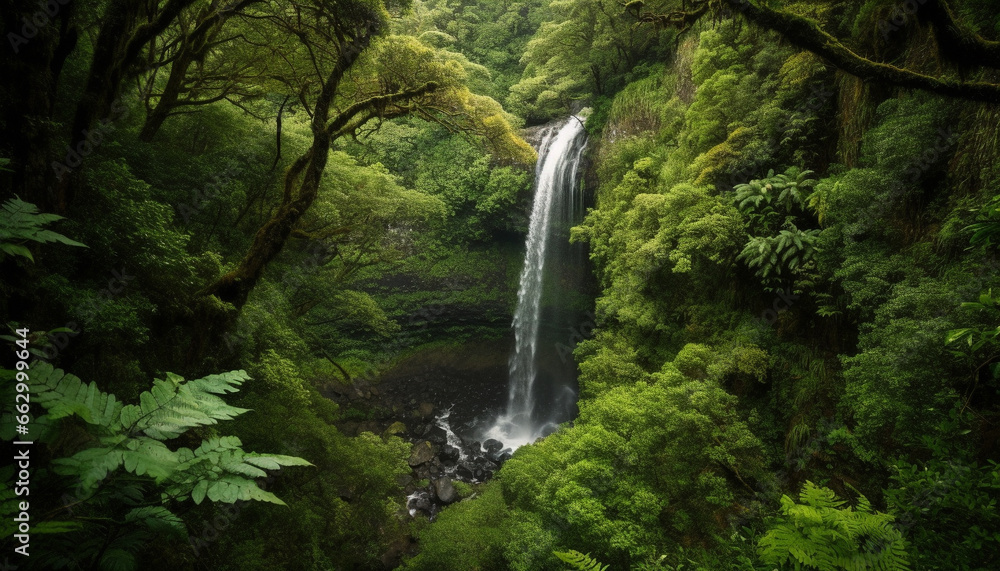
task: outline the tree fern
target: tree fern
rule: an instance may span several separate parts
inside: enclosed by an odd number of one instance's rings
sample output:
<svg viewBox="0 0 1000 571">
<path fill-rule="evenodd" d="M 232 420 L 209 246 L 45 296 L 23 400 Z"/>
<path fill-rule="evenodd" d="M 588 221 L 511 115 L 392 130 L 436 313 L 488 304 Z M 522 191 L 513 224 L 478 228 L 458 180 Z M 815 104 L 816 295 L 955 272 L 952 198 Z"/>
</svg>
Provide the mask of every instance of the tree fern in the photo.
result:
<svg viewBox="0 0 1000 571">
<path fill-rule="evenodd" d="M 803 231 L 790 223 L 775 236 L 769 237 L 752 237 L 737 258 L 746 262 L 749 267 L 756 270 L 756 275 L 764 279 L 787 275 L 809 264 L 822 249 L 818 246 L 820 231 L 815 229 Z"/>
<path fill-rule="evenodd" d="M 34 262 L 31 252 L 23 244 L 30 241 L 40 243 L 58 242 L 67 245 L 85 247 L 85 245 L 53 231 L 44 229 L 42 226 L 64 218 L 54 214 L 42 214 L 34 204 L 25 202 L 15 197 L 7 200 L 0 208 L 0 259 L 4 255 L 13 255 L 25 257 Z"/>
<path fill-rule="evenodd" d="M 598 561 L 594 559 L 589 554 L 583 554 L 574 550 L 570 550 L 566 552 L 553 552 L 554 555 L 564 562 L 568 564 L 576 571 L 607 571 L 608 565 L 603 565 Z"/>
<path fill-rule="evenodd" d="M 205 501 L 232 503 L 241 500 L 255 500 L 285 505 L 277 496 L 260 488 L 254 480 L 267 476 L 266 470 L 277 470 L 285 466 L 310 466 L 308 461 L 296 457 L 245 452 L 238 437 L 210 435 L 195 449 L 167 445 L 190 429 L 207 427 L 249 411 L 228 404 L 219 396 L 235 392 L 248 377 L 244 371 L 233 371 L 189 381 L 171 373 L 153 381 L 151 389 L 140 394 L 138 404 L 125 404 L 93 383 L 87 383 L 46 363 L 35 362 L 30 369 L 31 399 L 46 411 L 34 421 L 33 426 L 54 426 L 67 417 L 81 418 L 91 435 L 84 448 L 52 461 L 54 473 L 70 478 L 76 489 L 74 507 L 88 516 L 76 521 L 54 523 L 50 532 L 66 532 L 79 540 L 60 543 L 73 557 L 51 556 L 45 564 L 58 569 L 66 560 L 89 561 L 90 567 L 117 571 L 136 569 L 135 553 L 153 537 L 186 537 L 186 525 L 172 510 L 171 505 L 191 499 L 196 505 Z M 107 542 L 91 545 L 83 540 L 94 535 L 103 524 Z M 5 516 L 11 507 L 6 488 L 0 488 L 0 506 Z M 44 443 L 53 435 L 44 431 L 30 436 Z M 12 372 L 2 370 L 1 378 Z M 128 531 L 120 534 L 123 524 Z"/>
<path fill-rule="evenodd" d="M 289 456 L 252 454 L 241 450 L 242 443 L 235 437 L 209 438 L 193 451 L 187 448 L 172 450 L 164 443 L 191 429 L 231 419 L 248 410 L 227 405 L 218 395 L 238 391 L 237 387 L 249 377 L 244 371 L 234 371 L 189 381 L 168 372 L 165 379 L 155 379 L 151 390 L 140 393 L 138 405 L 123 405 L 113 395 L 100 391 L 94 383 L 88 384 L 45 363 L 38 363 L 32 370 L 32 385 L 35 401 L 45 408 L 51 420 L 74 415 L 95 426 L 96 445 L 54 461 L 58 473 L 75 476 L 82 491 L 89 494 L 110 474 L 121 468 L 138 476 L 147 476 L 164 486 L 164 499 L 191 497 L 198 504 L 207 496 L 210 500 L 231 503 L 241 499 L 282 503 L 277 497 L 258 488 L 252 479 L 266 476 L 264 469 L 310 465 L 306 460 Z"/>
<path fill-rule="evenodd" d="M 266 477 L 265 469 L 278 469 L 282 466 L 307 466 L 311 464 L 301 458 L 279 455 L 263 455 L 243 452 L 241 441 L 234 436 L 208 439 L 194 451 L 184 448 L 177 451 L 181 462 L 175 471 L 176 476 L 165 491 L 165 495 L 189 497 L 198 505 L 206 496 L 209 500 L 231 503 L 241 500 L 257 500 L 285 505 L 276 496 L 259 488 L 251 478 Z"/>
<path fill-rule="evenodd" d="M 894 519 L 891 515 L 874 512 L 866 498 L 860 497 L 856 508 L 844 507 L 845 503 L 830 489 L 817 486 L 807 481 L 797 503 L 787 496 L 782 497 L 782 512 L 784 516 L 758 543 L 762 558 L 768 565 L 789 566 L 797 570 L 842 571 L 876 570 L 881 571 L 905 571 L 909 569 L 906 545 L 900 532 L 891 525 Z"/>
</svg>

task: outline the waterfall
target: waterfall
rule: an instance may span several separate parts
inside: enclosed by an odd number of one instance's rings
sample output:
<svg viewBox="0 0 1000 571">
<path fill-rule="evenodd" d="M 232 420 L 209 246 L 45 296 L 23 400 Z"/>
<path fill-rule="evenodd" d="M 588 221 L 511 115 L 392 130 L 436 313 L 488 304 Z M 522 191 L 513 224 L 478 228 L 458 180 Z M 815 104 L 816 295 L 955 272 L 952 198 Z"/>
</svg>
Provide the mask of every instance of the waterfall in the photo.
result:
<svg viewBox="0 0 1000 571">
<path fill-rule="evenodd" d="M 513 449 L 553 431 L 557 425 L 570 419 L 575 409 L 575 366 L 570 358 L 567 366 L 565 351 L 553 359 L 560 344 L 557 329 L 571 329 L 571 325 L 560 328 L 567 312 L 558 309 L 566 298 L 565 283 L 575 281 L 561 277 L 566 272 L 579 272 L 583 265 L 578 250 L 568 245 L 568 228 L 582 219 L 583 199 L 578 182 L 578 169 L 585 144 L 585 133 L 582 119 L 574 116 L 557 128 L 550 128 L 543 138 L 540 149 L 524 264 L 521 275 L 513 323 L 515 346 L 509 361 L 509 392 L 506 410 L 483 437 L 497 439 Z M 548 362 L 546 375 L 542 376 L 541 363 Z M 566 347 L 571 341 L 563 338 L 561 347 Z M 547 340 L 543 332 L 547 325 L 550 333 Z"/>
</svg>

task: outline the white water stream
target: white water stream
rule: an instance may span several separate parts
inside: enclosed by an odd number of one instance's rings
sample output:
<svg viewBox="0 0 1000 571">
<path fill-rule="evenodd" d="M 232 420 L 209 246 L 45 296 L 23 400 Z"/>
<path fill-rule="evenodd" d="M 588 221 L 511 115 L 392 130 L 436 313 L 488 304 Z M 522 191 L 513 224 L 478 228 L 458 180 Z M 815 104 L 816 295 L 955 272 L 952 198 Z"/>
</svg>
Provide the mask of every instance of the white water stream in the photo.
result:
<svg viewBox="0 0 1000 571">
<path fill-rule="evenodd" d="M 578 183 L 578 170 L 586 139 L 582 119 L 574 116 L 557 128 L 552 128 L 545 134 L 539 151 L 534 200 L 530 220 L 525 259 L 518 292 L 518 300 L 513 322 L 515 337 L 515 348 L 509 360 L 509 392 L 506 410 L 484 434 L 483 439 L 494 438 L 515 449 L 553 431 L 559 423 L 570 419 L 560 418 L 556 411 L 541 410 L 538 403 L 536 382 L 539 376 L 538 360 L 545 272 L 547 264 L 553 263 L 550 244 L 554 225 L 561 223 L 566 226 L 580 220 L 572 220 L 582 212 L 582 198 Z M 575 392 L 571 386 L 554 388 L 559 392 L 569 391 L 575 401 Z"/>
</svg>

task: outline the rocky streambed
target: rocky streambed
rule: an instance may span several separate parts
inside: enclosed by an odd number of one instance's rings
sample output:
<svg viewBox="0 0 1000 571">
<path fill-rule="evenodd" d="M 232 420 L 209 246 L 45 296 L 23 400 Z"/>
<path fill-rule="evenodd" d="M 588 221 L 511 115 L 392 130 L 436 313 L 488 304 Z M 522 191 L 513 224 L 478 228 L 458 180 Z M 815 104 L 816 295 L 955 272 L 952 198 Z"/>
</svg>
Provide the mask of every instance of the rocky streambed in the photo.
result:
<svg viewBox="0 0 1000 571">
<path fill-rule="evenodd" d="M 462 499 L 461 484 L 476 484 L 488 480 L 512 454 L 513 450 L 495 439 L 489 439 L 481 443 L 471 439 L 463 440 L 450 429 L 449 421 L 450 411 L 446 410 L 436 417 L 435 422 L 426 426 L 419 438 L 414 438 L 408 462 L 413 471 L 412 475 L 405 477 L 403 482 L 407 496 L 407 508 L 411 516 L 424 515 L 433 520 L 441 507 Z"/>
<path fill-rule="evenodd" d="M 500 339 L 431 347 L 404 358 L 377 379 L 370 381 L 356 379 L 349 385 L 335 378 L 320 386 L 320 393 L 340 404 L 342 417 L 337 427 L 348 436 L 364 432 L 398 436 L 412 443 L 408 461 L 413 471 L 399 480 L 407 495 L 407 508 L 412 516 L 434 518 L 442 507 L 473 495 L 472 485 L 489 480 L 512 453 L 511 449 L 497 440 L 481 440 L 480 434 L 505 407 L 507 396 L 508 358 L 512 340 L 506 337 Z"/>
</svg>

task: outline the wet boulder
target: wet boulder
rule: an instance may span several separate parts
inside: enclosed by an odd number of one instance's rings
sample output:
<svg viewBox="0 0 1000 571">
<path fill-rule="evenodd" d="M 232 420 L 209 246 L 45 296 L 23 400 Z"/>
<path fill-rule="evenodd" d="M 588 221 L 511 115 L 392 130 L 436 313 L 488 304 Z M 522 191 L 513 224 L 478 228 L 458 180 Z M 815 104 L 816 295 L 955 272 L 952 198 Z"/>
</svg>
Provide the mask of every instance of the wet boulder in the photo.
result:
<svg viewBox="0 0 1000 571">
<path fill-rule="evenodd" d="M 413 445 L 410 456 L 407 463 L 412 467 L 419 466 L 428 462 L 435 456 L 436 449 L 429 441 L 423 440 Z"/>
<path fill-rule="evenodd" d="M 429 402 L 421 402 L 416 410 L 416 414 L 419 418 L 426 419 L 430 419 L 433 415 L 434 409 L 434 405 Z"/>
<path fill-rule="evenodd" d="M 487 452 L 486 458 L 495 463 L 503 462 L 499 458 L 506 456 L 508 459 L 512 454 L 512 448 L 506 448 L 502 450 L 498 450 Z"/>
<path fill-rule="evenodd" d="M 472 458 L 480 457 L 483 453 L 480 443 L 477 441 L 472 441 L 468 443 L 463 448 L 468 456 Z"/>
<path fill-rule="evenodd" d="M 487 457 L 491 454 L 498 454 L 503 448 L 503 444 L 499 441 L 495 439 L 488 439 L 481 444 L 485 450 Z"/>
<path fill-rule="evenodd" d="M 458 500 L 459 498 L 458 494 L 454 487 L 450 478 L 446 477 L 443 477 L 433 481 L 433 487 L 439 501 L 444 504 L 449 504 Z"/>
<path fill-rule="evenodd" d="M 460 459 L 461 453 L 460 449 L 454 446 L 448 445 L 447 444 L 442 447 L 439 457 L 442 463 L 446 466 L 453 466 Z"/>
<path fill-rule="evenodd" d="M 423 438 L 438 446 L 447 444 L 447 432 L 443 427 L 436 425 L 430 425 L 423 434 Z"/>
<path fill-rule="evenodd" d="M 474 463 L 468 462 L 460 462 L 455 471 L 455 475 L 460 479 L 466 481 L 471 481 L 476 478 L 474 472 L 475 468 Z"/>
<path fill-rule="evenodd" d="M 498 469 L 498 465 L 485 458 L 478 458 L 474 463 L 472 469 L 474 480 L 483 481 L 488 480 Z"/>
<path fill-rule="evenodd" d="M 433 504 L 429 493 L 425 491 L 418 491 L 407 497 L 407 508 L 413 516 L 415 511 L 423 511 L 428 514 L 431 514 Z"/>
</svg>

